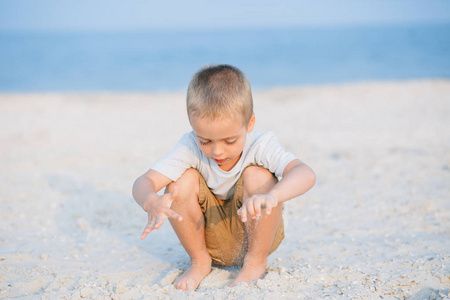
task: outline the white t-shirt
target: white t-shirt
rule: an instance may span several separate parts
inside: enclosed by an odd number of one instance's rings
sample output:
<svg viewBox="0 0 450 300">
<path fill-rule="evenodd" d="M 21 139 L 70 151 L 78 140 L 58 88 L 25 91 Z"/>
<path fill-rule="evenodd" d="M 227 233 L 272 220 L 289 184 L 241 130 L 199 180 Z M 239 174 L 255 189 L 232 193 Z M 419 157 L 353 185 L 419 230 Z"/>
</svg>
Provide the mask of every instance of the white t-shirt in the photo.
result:
<svg viewBox="0 0 450 300">
<path fill-rule="evenodd" d="M 198 170 L 205 180 L 207 185 L 214 194 L 221 199 L 230 199 L 234 192 L 234 186 L 240 177 L 245 168 L 251 164 L 261 166 L 267 169 L 280 179 L 285 168 L 292 160 L 296 158 L 293 154 L 284 150 L 277 140 L 273 132 L 260 133 L 253 131 L 248 134 L 242 155 L 237 163 L 231 170 L 227 171 L 222 170 L 215 161 L 207 157 L 199 148 L 194 132 L 192 131 L 183 135 L 172 151 L 162 158 L 157 161 L 151 168 L 174 181 L 178 180 L 187 169 L 192 168 Z"/>
</svg>

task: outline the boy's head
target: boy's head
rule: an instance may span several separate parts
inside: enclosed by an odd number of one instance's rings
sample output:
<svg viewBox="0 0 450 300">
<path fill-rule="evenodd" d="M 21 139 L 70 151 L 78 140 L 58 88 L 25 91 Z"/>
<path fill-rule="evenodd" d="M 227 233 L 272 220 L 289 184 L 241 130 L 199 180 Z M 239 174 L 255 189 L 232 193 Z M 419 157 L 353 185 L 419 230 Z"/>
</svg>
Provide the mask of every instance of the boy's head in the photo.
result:
<svg viewBox="0 0 450 300">
<path fill-rule="evenodd" d="M 255 121 L 250 84 L 245 74 L 238 69 L 229 65 L 218 65 L 205 68 L 196 73 L 190 83 L 187 94 L 187 108 L 189 120 L 196 136 L 197 142 L 202 152 L 208 157 L 216 162 L 220 168 L 226 171 L 230 170 L 239 160 L 245 145 L 247 133 L 252 131 Z"/>
<path fill-rule="evenodd" d="M 237 68 L 229 65 L 222 64 L 208 67 L 202 69 L 194 75 L 189 85 L 187 95 L 187 110 L 189 119 L 192 124 L 192 119 L 204 119 L 212 121 L 223 119 L 233 119 L 240 122 L 247 127 L 253 115 L 253 103 L 251 89 L 249 81 L 245 74 Z"/>
</svg>

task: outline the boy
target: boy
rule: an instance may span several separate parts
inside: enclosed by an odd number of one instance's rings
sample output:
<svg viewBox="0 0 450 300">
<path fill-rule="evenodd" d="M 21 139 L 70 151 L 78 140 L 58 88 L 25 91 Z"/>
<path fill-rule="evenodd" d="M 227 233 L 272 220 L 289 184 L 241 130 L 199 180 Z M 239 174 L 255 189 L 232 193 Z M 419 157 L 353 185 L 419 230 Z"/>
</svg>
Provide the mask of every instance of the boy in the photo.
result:
<svg viewBox="0 0 450 300">
<path fill-rule="evenodd" d="M 267 256 L 277 248 L 284 236 L 281 203 L 304 193 L 315 184 L 315 174 L 310 168 L 280 146 L 272 132 L 261 134 L 252 132 L 255 122 L 250 84 L 244 73 L 231 65 L 218 65 L 202 69 L 194 75 L 187 92 L 187 112 L 193 131 L 184 135 L 172 151 L 153 165 L 151 169 L 137 179 L 133 187 L 133 195 L 136 201 L 148 214 L 148 223 L 141 237 L 142 240 L 154 229 L 160 228 L 166 218 L 170 218 L 170 223 L 191 259 L 191 267 L 173 282 L 176 288 L 184 290 L 195 290 L 199 284 L 210 272 L 212 263 L 223 266 L 244 265 L 230 286 L 243 282 L 250 283 L 263 277 L 267 263 Z M 164 187 L 166 191 L 164 195 L 155 194 Z"/>
</svg>

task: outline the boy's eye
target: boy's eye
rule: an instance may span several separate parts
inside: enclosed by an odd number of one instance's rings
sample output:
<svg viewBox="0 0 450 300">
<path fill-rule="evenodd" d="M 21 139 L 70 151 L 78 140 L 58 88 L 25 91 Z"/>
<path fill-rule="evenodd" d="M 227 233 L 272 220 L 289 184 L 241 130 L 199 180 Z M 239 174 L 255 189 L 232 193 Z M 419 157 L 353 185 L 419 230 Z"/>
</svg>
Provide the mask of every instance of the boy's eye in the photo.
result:
<svg viewBox="0 0 450 300">
<path fill-rule="evenodd" d="M 204 141 L 198 140 L 200 142 L 198 143 L 202 145 L 206 145 L 210 142 L 208 141 Z"/>
<path fill-rule="evenodd" d="M 226 141 L 226 144 L 230 145 L 234 144 L 237 140 L 232 140 L 234 141 Z"/>
</svg>

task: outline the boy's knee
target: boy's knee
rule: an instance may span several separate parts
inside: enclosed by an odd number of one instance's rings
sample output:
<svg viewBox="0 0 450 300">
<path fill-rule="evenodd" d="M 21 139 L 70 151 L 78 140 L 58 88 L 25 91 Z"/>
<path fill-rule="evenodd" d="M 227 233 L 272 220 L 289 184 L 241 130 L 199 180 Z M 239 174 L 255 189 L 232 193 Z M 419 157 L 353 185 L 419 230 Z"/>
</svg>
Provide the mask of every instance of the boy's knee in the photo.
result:
<svg viewBox="0 0 450 300">
<path fill-rule="evenodd" d="M 243 175 L 243 185 L 244 189 L 251 194 L 260 193 L 264 193 L 268 191 L 272 187 L 276 184 L 277 180 L 275 176 L 268 170 L 262 167 L 256 166 L 249 166 L 244 170 Z"/>
<path fill-rule="evenodd" d="M 267 169 L 259 166 L 255 166 L 253 165 L 246 168 L 243 173 L 243 180 L 247 179 L 251 179 L 253 181 L 262 181 L 275 179 L 274 175 Z"/>
<path fill-rule="evenodd" d="M 192 168 L 186 170 L 178 180 L 169 184 L 166 189 L 166 192 L 172 192 L 175 186 L 177 186 L 179 190 L 179 194 L 184 195 L 187 193 L 194 193 L 198 194 L 199 188 L 199 180 L 200 180 L 198 171 Z"/>
</svg>

